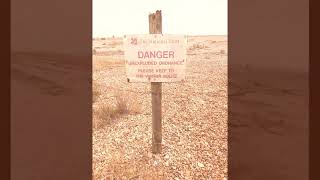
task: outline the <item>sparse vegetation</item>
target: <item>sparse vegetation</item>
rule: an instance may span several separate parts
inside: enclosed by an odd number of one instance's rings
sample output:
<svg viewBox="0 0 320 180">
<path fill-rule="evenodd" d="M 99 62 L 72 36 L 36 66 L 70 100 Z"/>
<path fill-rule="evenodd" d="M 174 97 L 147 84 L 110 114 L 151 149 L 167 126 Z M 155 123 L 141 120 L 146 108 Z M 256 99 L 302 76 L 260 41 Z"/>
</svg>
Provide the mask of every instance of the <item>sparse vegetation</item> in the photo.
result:
<svg viewBox="0 0 320 180">
<path fill-rule="evenodd" d="M 100 87 L 98 83 L 94 81 L 93 83 L 92 90 L 92 100 L 94 104 L 98 99 L 102 93 L 101 92 Z"/>
<path fill-rule="evenodd" d="M 117 93 L 115 97 L 115 101 L 114 103 L 110 102 L 106 102 L 100 101 L 98 105 L 94 110 L 93 112 L 94 120 L 93 124 L 94 128 L 98 128 L 98 129 L 105 126 L 106 125 L 110 125 L 112 121 L 116 119 L 122 115 L 135 114 L 140 113 L 141 111 L 141 105 L 135 101 L 134 102 L 134 98 L 130 96 L 131 99 L 123 93 Z M 94 92 L 99 92 L 98 95 L 100 94 L 99 90 L 95 90 Z M 96 101 L 97 103 L 97 98 Z"/>
<path fill-rule="evenodd" d="M 134 114 L 141 113 L 141 105 L 135 100 L 134 96 L 129 96 L 123 92 L 122 93 L 118 93 L 116 96 L 116 103 L 119 114 Z"/>
<path fill-rule="evenodd" d="M 124 96 L 120 95 L 118 95 L 117 94 L 116 99 L 117 110 L 119 114 L 128 114 L 129 112 L 129 108 L 128 104 L 129 105 L 127 100 Z"/>
<path fill-rule="evenodd" d="M 104 127 L 106 125 L 110 124 L 113 119 L 117 116 L 117 113 L 116 108 L 113 107 L 108 104 L 101 104 L 98 108 L 94 109 L 93 113 L 94 117 L 93 120 L 93 126 L 96 130 L 97 129 Z"/>
<path fill-rule="evenodd" d="M 189 50 L 195 50 L 208 48 L 209 47 L 204 44 L 196 43 L 198 44 L 193 44 L 190 48 L 189 46 Z"/>
<path fill-rule="evenodd" d="M 99 71 L 115 67 L 124 66 L 124 62 L 125 63 L 123 59 L 112 59 L 112 57 L 104 56 L 95 56 L 94 55 L 93 60 L 96 65 L 94 66 L 93 67 L 93 72 Z"/>
</svg>

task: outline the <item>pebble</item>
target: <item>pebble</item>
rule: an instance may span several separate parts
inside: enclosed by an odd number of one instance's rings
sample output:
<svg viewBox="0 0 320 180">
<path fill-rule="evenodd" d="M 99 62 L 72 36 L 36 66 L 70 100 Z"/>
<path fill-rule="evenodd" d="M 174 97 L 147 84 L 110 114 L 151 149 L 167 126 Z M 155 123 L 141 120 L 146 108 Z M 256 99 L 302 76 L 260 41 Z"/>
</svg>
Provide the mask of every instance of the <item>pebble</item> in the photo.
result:
<svg viewBox="0 0 320 180">
<path fill-rule="evenodd" d="M 169 166 L 169 162 L 168 161 L 163 164 L 167 167 Z"/>
<path fill-rule="evenodd" d="M 198 167 L 203 168 L 204 166 L 204 164 L 203 164 L 199 162 L 197 163 Z"/>
</svg>

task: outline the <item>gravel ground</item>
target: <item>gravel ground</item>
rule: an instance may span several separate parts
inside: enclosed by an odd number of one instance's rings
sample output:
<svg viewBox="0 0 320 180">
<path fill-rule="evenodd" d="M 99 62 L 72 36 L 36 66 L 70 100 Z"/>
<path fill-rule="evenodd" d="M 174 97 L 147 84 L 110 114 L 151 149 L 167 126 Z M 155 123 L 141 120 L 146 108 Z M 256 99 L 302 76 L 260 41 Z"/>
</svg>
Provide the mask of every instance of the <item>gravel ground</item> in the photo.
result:
<svg viewBox="0 0 320 180">
<path fill-rule="evenodd" d="M 115 104 L 115 95 L 120 93 L 130 101 L 137 103 L 140 109 L 139 113 L 129 114 L 118 116 L 110 123 L 100 128 L 93 128 L 93 176 L 95 180 L 106 179 L 207 179 L 222 180 L 227 179 L 227 73 L 227 36 L 200 36 L 188 38 L 188 51 L 186 75 L 186 81 L 175 83 L 162 83 L 162 109 L 163 113 L 162 122 L 163 153 L 156 155 L 151 154 L 152 133 L 151 124 L 151 102 L 150 83 L 130 83 L 126 81 L 124 64 L 101 63 L 101 61 L 114 61 L 113 56 L 103 56 L 103 59 L 96 60 L 100 57 L 95 56 L 93 62 L 94 67 L 93 81 L 99 85 L 102 92 L 98 99 L 93 105 L 94 112 L 105 104 Z M 94 48 L 114 50 L 114 56 L 121 61 L 121 52 L 122 48 L 121 39 L 108 39 L 102 40 L 94 40 L 93 44 Z M 95 112 L 93 116 L 94 120 L 100 119 Z"/>
</svg>

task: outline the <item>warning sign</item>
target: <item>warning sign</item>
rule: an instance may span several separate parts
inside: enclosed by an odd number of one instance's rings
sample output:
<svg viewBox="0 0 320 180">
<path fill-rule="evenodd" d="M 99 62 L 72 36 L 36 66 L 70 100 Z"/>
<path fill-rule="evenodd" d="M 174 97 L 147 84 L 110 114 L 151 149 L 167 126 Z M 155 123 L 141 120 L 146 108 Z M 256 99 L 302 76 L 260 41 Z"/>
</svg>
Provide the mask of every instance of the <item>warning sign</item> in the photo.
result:
<svg viewBox="0 0 320 180">
<path fill-rule="evenodd" d="M 145 35 L 129 35 L 124 38 L 124 52 L 126 64 L 126 72 L 129 82 L 174 82 L 181 81 L 185 79 L 186 56 L 186 37 L 182 35 L 173 35 L 151 34 L 147 34 Z"/>
</svg>

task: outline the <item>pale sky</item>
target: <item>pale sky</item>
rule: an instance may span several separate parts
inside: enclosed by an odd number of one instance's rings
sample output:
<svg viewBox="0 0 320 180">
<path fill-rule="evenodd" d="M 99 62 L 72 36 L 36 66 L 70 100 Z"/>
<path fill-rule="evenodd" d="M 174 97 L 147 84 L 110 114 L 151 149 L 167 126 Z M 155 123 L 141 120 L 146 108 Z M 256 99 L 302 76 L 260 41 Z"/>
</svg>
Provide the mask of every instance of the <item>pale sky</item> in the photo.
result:
<svg viewBox="0 0 320 180">
<path fill-rule="evenodd" d="M 127 34 L 148 34 L 149 32 L 148 17 L 149 13 L 153 13 L 157 10 L 162 10 L 162 34 L 169 34 L 200 35 L 227 35 L 227 0 L 93 0 L 93 37 L 120 36 Z"/>
</svg>

